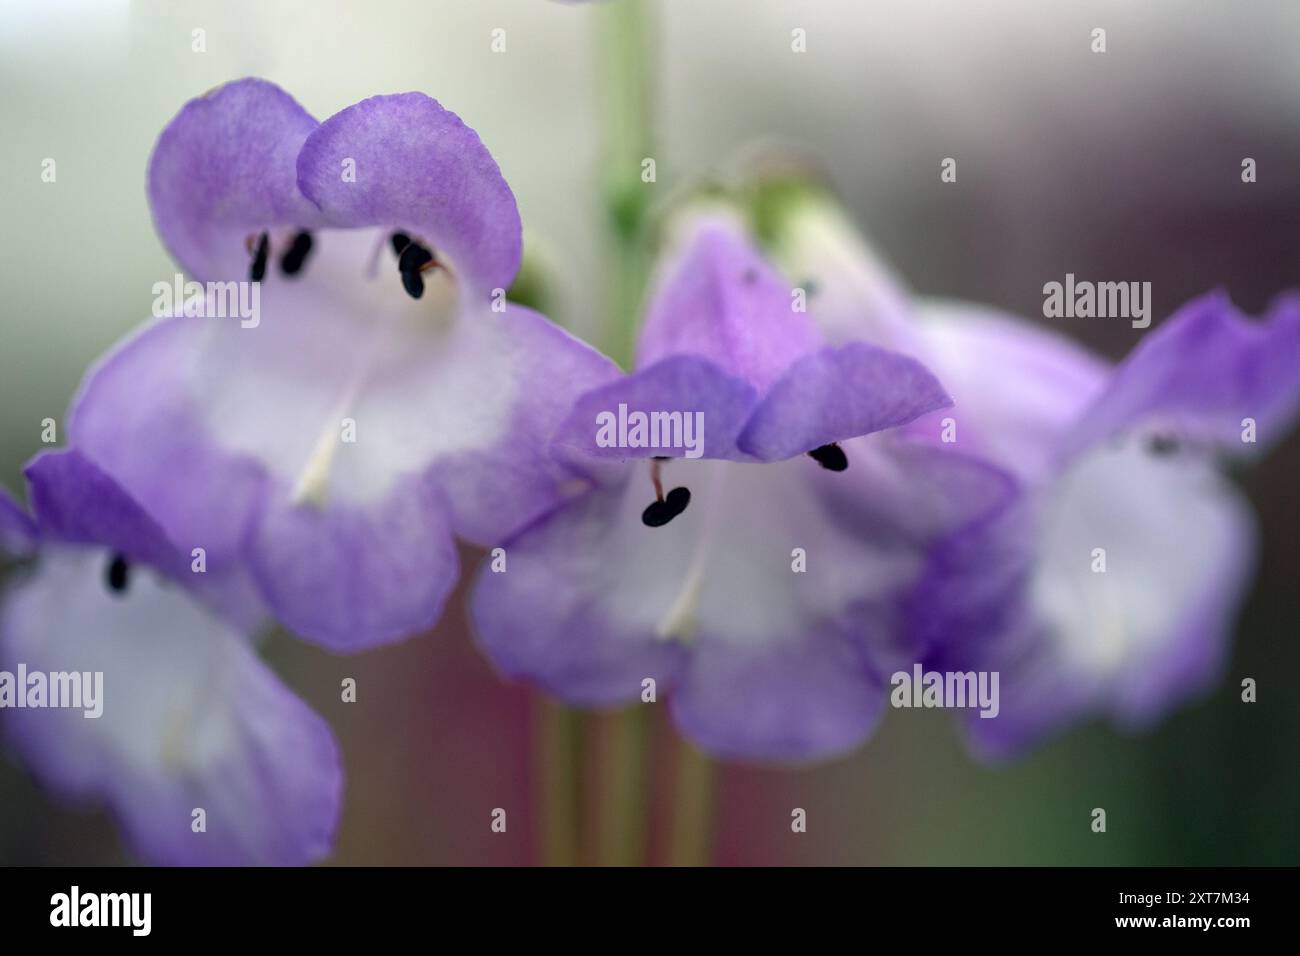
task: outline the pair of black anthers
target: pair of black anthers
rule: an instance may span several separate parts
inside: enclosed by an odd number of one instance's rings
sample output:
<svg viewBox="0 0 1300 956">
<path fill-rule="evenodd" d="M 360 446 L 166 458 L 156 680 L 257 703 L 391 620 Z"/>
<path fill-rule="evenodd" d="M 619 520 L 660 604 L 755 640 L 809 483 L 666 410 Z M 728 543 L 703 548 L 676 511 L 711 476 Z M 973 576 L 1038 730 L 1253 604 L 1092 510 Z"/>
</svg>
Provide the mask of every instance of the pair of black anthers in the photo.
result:
<svg viewBox="0 0 1300 956">
<path fill-rule="evenodd" d="M 295 276 L 301 271 L 313 247 L 313 237 L 309 231 L 299 231 L 294 237 L 291 243 L 280 257 L 280 269 L 285 276 Z M 257 238 L 256 243 L 252 251 L 249 274 L 250 281 L 261 282 L 265 276 L 270 252 L 269 235 L 263 231 Z"/>
<path fill-rule="evenodd" d="M 392 249 L 399 259 L 398 268 L 404 289 L 412 297 L 417 299 L 422 296 L 424 289 L 423 272 L 438 265 L 436 258 L 428 247 L 401 232 L 394 232 L 391 237 Z M 296 276 L 301 272 L 313 248 L 314 242 L 312 234 L 306 230 L 297 232 L 280 258 L 280 270 L 286 276 Z M 249 275 L 250 281 L 260 282 L 265 278 L 270 252 L 270 241 L 268 232 L 261 232 L 252 248 Z"/>
<path fill-rule="evenodd" d="M 667 524 L 684 511 L 691 501 L 690 491 L 685 487 L 677 487 L 645 508 L 642 514 L 642 522 L 649 527 L 659 527 Z M 842 472 L 848 468 L 847 456 L 837 443 L 829 443 L 806 453 L 825 469 L 835 472 Z"/>
</svg>

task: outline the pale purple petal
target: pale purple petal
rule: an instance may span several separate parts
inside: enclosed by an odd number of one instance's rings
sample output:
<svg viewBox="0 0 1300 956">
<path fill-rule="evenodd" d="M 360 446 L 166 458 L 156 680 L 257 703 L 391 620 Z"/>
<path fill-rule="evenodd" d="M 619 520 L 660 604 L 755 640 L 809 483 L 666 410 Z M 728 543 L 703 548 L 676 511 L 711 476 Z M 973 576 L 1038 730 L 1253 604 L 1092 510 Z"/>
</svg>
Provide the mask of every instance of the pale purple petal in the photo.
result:
<svg viewBox="0 0 1300 956">
<path fill-rule="evenodd" d="M 201 281 L 248 278 L 250 256 L 245 239 L 277 226 L 308 228 L 320 222 L 320 212 L 300 194 L 297 184 L 297 159 L 300 148 L 317 123 L 291 96 L 267 81 L 250 78 L 231 82 L 187 103 L 161 134 L 150 161 L 148 181 L 150 203 L 156 228 L 168 250 L 190 276 Z"/>
<path fill-rule="evenodd" d="M 806 291 L 809 311 L 820 331 L 832 345 L 861 340 L 925 360 L 915 305 L 905 285 L 854 227 L 832 198 L 799 186 L 799 198 L 779 204 L 769 241 L 774 260 L 781 266 L 788 279 Z"/>
<path fill-rule="evenodd" d="M 659 361 L 627 377 L 620 378 L 582 395 L 557 430 L 554 441 L 557 452 L 569 456 L 620 459 L 684 456 L 742 460 L 750 457 L 737 447 L 737 440 L 756 406 L 757 396 L 752 386 L 702 357 L 682 354 Z M 636 446 L 618 440 L 619 422 L 639 414 L 652 421 L 651 416 L 677 416 L 665 430 L 657 426 L 655 434 L 666 431 L 668 440 L 655 439 L 656 443 Z M 602 420 L 610 422 L 612 415 L 614 444 L 600 444 Z M 687 426 L 692 429 L 690 436 L 697 449 L 686 448 Z M 674 445 L 671 436 L 679 435 L 682 440 Z"/>
<path fill-rule="evenodd" d="M 37 534 L 35 524 L 23 508 L 12 496 L 7 489 L 0 486 L 0 557 L 23 558 L 31 555 L 37 547 Z"/>
<path fill-rule="evenodd" d="M 405 297 L 398 283 L 376 279 L 377 312 L 362 315 L 312 281 L 266 288 L 262 323 L 249 329 L 223 319 L 185 318 L 156 322 L 101 363 L 86 381 L 69 421 L 70 440 L 135 495 L 184 548 L 206 547 L 211 561 L 247 564 L 261 595 L 288 627 L 335 650 L 354 650 L 408 636 L 433 625 L 457 574 L 451 535 L 488 545 L 554 507 L 585 474 L 550 457 L 548 440 L 576 394 L 618 374 L 614 364 L 531 311 L 511 304 L 505 311 L 430 317 L 426 304 Z"/>
<path fill-rule="evenodd" d="M 704 751 L 720 758 L 789 763 L 828 758 L 855 748 L 874 730 L 886 702 L 880 675 L 874 672 L 860 642 L 848 629 L 825 624 L 822 628 L 784 641 L 757 646 L 735 643 L 728 635 L 699 634 L 687 668 L 671 700 L 672 715 L 682 733 Z"/>
<path fill-rule="evenodd" d="M 171 578 L 183 580 L 188 570 L 184 558 L 159 525 L 114 481 L 77 451 L 54 451 L 38 455 L 25 468 L 33 512 L 42 539 L 46 541 L 108 547 L 133 561 L 147 563 Z"/>
<path fill-rule="evenodd" d="M 824 344 L 807 312 L 795 311 L 790 286 L 731 222 L 722 218 L 705 218 L 691 224 L 675 252 L 659 270 L 638 343 L 637 366 L 640 370 L 673 355 L 692 354 L 710 361 L 728 373 L 750 383 L 760 394 L 773 385 L 796 359 Z"/>
<path fill-rule="evenodd" d="M 5 670 L 102 672 L 101 717 L 85 717 L 85 709 L 14 709 L 5 711 L 5 734 L 38 779 L 64 797 L 102 799 L 117 818 L 128 843 L 144 862 L 165 865 L 305 864 L 328 854 L 340 813 L 342 780 L 337 749 L 327 725 L 276 679 L 256 657 L 245 638 L 143 565 L 132 566 L 125 592 L 111 593 L 103 582 L 109 550 L 54 544 L 44 548 L 39 569 L 12 589 L 0 620 L 0 664 Z M 206 814 L 206 832 L 194 832 L 195 809 Z"/>
<path fill-rule="evenodd" d="M 634 700 L 642 693 L 642 680 L 653 679 L 658 687 L 669 687 L 688 651 L 675 642 L 657 637 L 634 617 L 631 605 L 621 610 L 596 598 L 603 591 L 627 592 L 629 601 L 655 600 L 665 543 L 649 537 L 651 528 L 639 544 L 633 535 L 623 547 L 642 547 L 645 581 L 637 582 L 627 554 L 620 563 L 602 543 L 608 529 L 626 517 L 628 489 L 622 481 L 593 492 L 558 510 L 504 545 L 504 570 L 494 570 L 489 560 L 480 571 L 470 602 L 479 645 L 505 677 L 532 679 L 547 690 L 579 705 L 608 705 Z"/>
<path fill-rule="evenodd" d="M 939 552 L 912 611 L 930 615 L 932 661 L 950 670 L 997 670 L 1001 675 L 1001 712 L 997 718 L 970 718 L 969 729 L 980 750 L 994 756 L 1007 756 L 1084 716 L 1109 716 L 1124 727 L 1144 727 L 1205 690 L 1220 676 L 1236 615 L 1253 566 L 1254 523 L 1242 498 L 1200 457 L 1155 457 L 1137 444 L 1099 447 L 1077 459 L 1056 483 L 993 519 L 966 530 Z"/>
<path fill-rule="evenodd" d="M 1062 667 L 1052 635 L 1031 612 L 1018 622 L 1018 627 L 1000 632 L 996 644 L 982 653 L 960 659 L 942 658 L 934 662 L 941 671 L 960 673 L 986 671 L 998 672 L 998 711 L 996 716 L 982 717 L 975 708 L 957 717 L 970 750 L 975 756 L 992 763 L 1011 760 L 1089 718 L 1099 716 L 1098 702 L 1105 693 L 1105 680 L 1101 676 L 1084 674 Z"/>
<path fill-rule="evenodd" d="M 143 562 L 189 590 L 202 601 L 241 628 L 254 630 L 265 622 L 266 610 L 238 556 L 203 553 L 201 561 L 193 548 L 181 548 L 142 504 L 75 447 L 71 450 L 41 453 L 24 468 L 41 543 L 80 544 L 109 548 L 133 562 Z"/>
<path fill-rule="evenodd" d="M 1058 444 L 1087 407 L 1104 389 L 1112 368 L 1108 364 L 1067 337 L 986 307 L 968 303 L 926 302 L 919 308 L 926 366 L 933 370 L 953 399 L 953 407 L 927 415 L 907 427 L 907 432 L 934 442 L 950 438 L 952 447 L 983 456 L 1029 481 L 1045 478 L 1055 470 Z"/>
<path fill-rule="evenodd" d="M 915 360 L 859 342 L 824 348 L 807 314 L 792 309 L 789 287 L 727 220 L 708 218 L 692 223 L 675 256 L 664 269 L 641 335 L 637 373 L 581 398 L 557 435 L 556 447 L 602 458 L 681 457 L 684 447 L 663 442 L 662 427 L 651 429 L 652 442 L 637 445 L 630 416 L 676 423 L 674 417 L 697 416 L 705 437 L 701 447 L 691 449 L 688 457 L 766 461 L 794 457 L 826 445 L 906 423 L 950 402 L 935 378 Z M 617 417 L 620 441 L 610 444 L 600 430 L 601 418 Z"/>
<path fill-rule="evenodd" d="M 425 241 L 476 294 L 490 295 L 492 290 L 508 288 L 519 267 L 523 236 L 515 199 L 497 164 L 474 130 L 432 98 L 415 92 L 368 98 L 331 116 L 308 138 L 297 161 L 298 185 L 332 225 L 348 228 L 378 226 L 406 232 Z"/>
<path fill-rule="evenodd" d="M 924 414 L 952 403 L 934 376 L 914 359 L 862 343 L 850 343 L 842 346 L 821 349 L 796 360 L 762 399 L 737 443 L 741 449 L 757 458 L 770 461 L 802 454 L 818 447 L 908 423 Z"/>
<path fill-rule="evenodd" d="M 345 653 L 399 640 L 428 629 L 436 623 L 458 575 L 458 560 L 441 493 L 431 483 L 412 478 L 383 498 L 361 507 L 338 503 L 325 508 L 293 504 L 286 488 L 273 488 L 250 537 L 248 560 L 261 592 L 276 617 L 285 627 L 334 651 Z"/>
<path fill-rule="evenodd" d="M 1077 454 L 1122 431 L 1141 428 L 1194 445 L 1206 445 L 1230 454 L 1249 455 L 1277 439 L 1293 420 L 1300 403 L 1300 295 L 1281 297 L 1260 322 L 1242 315 L 1221 291 L 1191 301 L 1148 335 L 1120 365 L 1105 392 L 1081 419 L 1067 440 L 1065 454 Z M 1244 441 L 1248 418 L 1256 422 L 1255 442 Z"/>
<path fill-rule="evenodd" d="M 510 398 L 499 414 L 499 431 L 486 430 L 482 440 L 438 460 L 432 475 L 448 501 L 451 523 L 459 536 L 481 545 L 492 545 L 547 512 L 597 473 L 589 460 L 573 461 L 552 456 L 549 442 L 574 404 L 574 397 L 619 379 L 619 369 L 611 360 L 539 314 L 511 303 L 505 311 L 465 320 L 481 324 L 480 336 L 444 361 L 461 364 L 480 381 L 471 392 L 431 398 L 447 402 L 464 427 L 473 425 L 482 411 L 496 403 L 478 399 L 479 391 Z"/>
<path fill-rule="evenodd" d="M 940 536 L 926 552 L 925 569 L 905 604 L 908 616 L 907 629 L 916 660 L 924 660 L 934 653 L 960 670 L 979 655 L 993 638 L 1021 630 L 1025 614 L 1023 594 L 1033 563 L 1037 498 L 1032 491 L 1007 475 L 1004 496 L 966 523 L 955 523 L 949 533 Z"/>
<path fill-rule="evenodd" d="M 650 461 L 631 464 L 623 481 L 583 496 L 505 543 L 505 570 L 486 565 L 479 573 L 471 606 L 479 645 L 508 676 L 528 678 L 575 704 L 605 704 L 642 700 L 643 680 L 653 677 L 660 700 L 667 690 L 683 732 L 719 754 L 789 762 L 839 753 L 869 734 L 883 697 L 882 675 L 911 650 L 898 642 L 902 598 L 921 569 L 925 546 L 997 501 L 1000 485 L 980 466 L 929 448 L 895 447 L 871 435 L 849 444 L 850 475 L 858 468 L 875 492 L 869 506 L 849 515 L 824 496 L 825 483 L 838 478 L 805 457 L 767 464 L 677 459 L 659 463 L 663 488 L 689 487 L 690 505 L 666 526 L 649 528 L 640 513 L 654 498 Z M 827 679 L 824 697 L 808 700 L 809 687 Z M 942 496 L 937 504 L 925 500 L 926 489 Z"/>
<path fill-rule="evenodd" d="M 977 523 L 991 520 L 1021 501 L 1021 485 L 1008 473 L 984 459 L 947 446 L 934 446 L 907 441 L 896 433 L 877 433 L 846 442 L 843 446 L 849 468 L 840 474 L 817 469 L 806 477 L 827 510 L 842 528 L 868 541 L 891 548 L 912 547 L 927 555 L 941 542 Z"/>
<path fill-rule="evenodd" d="M 211 566 L 238 562 L 266 481 L 255 462 L 231 457 L 212 445 L 195 403 L 195 375 L 204 349 L 219 320 L 178 317 L 151 322 L 120 343 L 90 368 L 70 408 L 67 425 L 70 442 L 125 487 L 137 500 L 149 502 L 150 513 L 185 552 L 202 546 Z"/>
<path fill-rule="evenodd" d="M 871 636 L 883 642 L 872 648 L 873 657 L 888 674 L 923 658 L 927 648 L 941 637 L 968 632 L 948 626 L 958 610 L 965 611 L 973 605 L 973 595 L 921 587 L 932 580 L 954 589 L 954 579 L 974 589 L 989 584 L 991 603 L 1006 601 L 1018 579 L 990 553 L 982 575 L 943 573 L 951 563 L 961 572 L 967 568 L 947 553 L 985 526 L 1016 510 L 1023 500 L 1021 487 L 1010 474 L 982 459 L 950 446 L 930 446 L 902 441 L 896 433 L 879 433 L 848 441 L 842 447 L 850 466 L 843 474 L 819 470 L 809 478 L 828 513 L 833 515 L 842 531 L 886 554 L 916 556 L 912 576 L 904 582 L 891 628 L 873 627 Z M 1024 552 L 1019 539 L 1007 538 L 1017 544 L 1016 557 Z M 1008 583 L 994 586 L 1005 577 Z"/>
</svg>

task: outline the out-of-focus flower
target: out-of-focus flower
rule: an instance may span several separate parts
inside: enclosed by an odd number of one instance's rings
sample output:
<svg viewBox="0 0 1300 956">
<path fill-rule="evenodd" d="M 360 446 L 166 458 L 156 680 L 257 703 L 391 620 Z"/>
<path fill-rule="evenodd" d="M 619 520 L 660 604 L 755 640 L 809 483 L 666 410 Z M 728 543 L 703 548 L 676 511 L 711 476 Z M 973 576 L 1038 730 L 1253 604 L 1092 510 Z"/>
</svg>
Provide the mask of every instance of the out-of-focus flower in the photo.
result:
<svg viewBox="0 0 1300 956">
<path fill-rule="evenodd" d="M 0 493 L 0 539 L 12 556 L 35 558 L 34 565 L 14 571 L 0 610 L 0 669 L 13 677 L 39 675 L 46 695 L 37 707 L 34 688 L 15 685 L 0 717 L 6 739 L 42 783 L 66 798 L 102 800 L 114 814 L 130 847 L 145 862 L 167 865 L 303 864 L 328 854 L 340 813 L 343 781 L 337 748 L 327 725 L 261 663 L 239 626 L 215 612 L 191 588 L 202 576 L 137 504 L 101 471 L 74 451 L 41 455 L 26 468 L 35 522 L 5 493 Z M 81 689 L 81 707 L 52 707 L 55 677 Z"/>
<path fill-rule="evenodd" d="M 1003 704 L 999 718 L 968 723 L 978 747 L 993 755 L 1010 753 L 1085 715 L 1110 714 L 1124 727 L 1142 728 L 1217 682 L 1225 663 L 1236 613 L 1248 586 L 1256 557 L 1253 517 L 1246 501 L 1218 471 L 1219 457 L 1246 457 L 1282 433 L 1294 408 L 1300 376 L 1300 299 L 1281 299 L 1260 323 L 1248 320 L 1217 292 L 1184 305 L 1114 369 L 1105 369 L 1075 395 L 1088 396 L 1025 463 L 1035 494 L 999 518 L 973 527 L 940 548 L 916 602 L 936 638 L 936 655 L 945 667 L 1001 671 Z M 944 354 L 940 368 L 984 360 L 1010 380 L 1069 360 L 1060 346 L 999 320 L 948 312 L 931 315 L 929 332 Z M 988 555 L 998 555 L 1017 586 L 1012 600 L 989 602 Z M 1017 427 L 987 406 L 977 434 L 1007 434 Z M 985 372 L 977 388 L 996 395 L 995 375 Z M 1087 360 L 1072 365 L 1081 385 L 1089 381 Z M 1046 375 L 1038 385 L 1064 387 L 1069 377 Z M 1020 460 L 1003 452 L 1003 464 L 1015 470 Z"/>
<path fill-rule="evenodd" d="M 1300 399 L 1300 297 L 1282 297 L 1259 323 L 1242 316 L 1220 292 L 1190 302 L 1152 332 L 1114 368 L 1062 336 L 974 305 L 906 302 L 838 212 L 820 198 L 790 206 L 777 258 L 814 280 L 822 295 L 810 307 L 852 327 L 852 302 L 908 343 L 950 388 L 956 407 L 914 422 L 907 432 L 954 453 L 978 455 L 1013 475 L 1023 492 L 938 546 L 909 606 L 919 654 L 939 670 L 1000 672 L 1000 713 L 994 718 L 971 717 L 966 725 L 975 746 L 986 755 L 1008 755 L 1085 716 L 1110 715 L 1125 727 L 1142 727 L 1213 684 L 1222 670 L 1235 616 L 1253 569 L 1254 539 L 1251 510 L 1216 466 L 1220 457 L 1248 457 L 1284 433 Z M 841 249 L 840 257 L 826 254 L 826 243 Z"/>
<path fill-rule="evenodd" d="M 652 679 L 655 693 L 669 692 L 673 717 L 684 734 L 712 754 L 762 760 L 811 760 L 853 747 L 869 733 L 881 710 L 898 622 L 896 601 L 913 582 L 928 543 L 992 506 L 1006 489 L 996 472 L 929 448 L 896 444 L 881 433 L 949 402 L 934 376 L 912 359 L 862 342 L 829 346 L 784 282 L 729 219 L 708 215 L 695 219 L 662 270 L 641 331 L 636 373 L 583 394 L 557 433 L 556 450 L 565 456 L 630 459 L 596 490 L 563 506 L 507 542 L 508 570 L 482 570 L 471 601 L 480 645 L 507 675 L 531 678 L 568 701 L 595 706 L 645 698 Z M 679 423 L 681 441 L 637 440 L 638 418 Z M 870 486 L 873 494 L 841 503 L 834 487 L 850 479 Z M 617 420 L 618 441 L 600 432 Z"/>
<path fill-rule="evenodd" d="M 458 573 L 453 534 L 488 545 L 554 506 L 578 471 L 549 457 L 546 442 L 575 395 L 618 374 L 613 363 L 528 309 L 506 302 L 505 292 L 520 265 L 520 223 L 513 195 L 478 136 L 437 102 L 419 93 L 370 98 L 318 123 L 277 86 L 254 79 L 236 81 L 187 104 L 162 133 L 149 167 L 149 193 L 158 233 L 191 278 L 204 282 L 259 280 L 261 316 L 255 323 L 190 315 L 157 320 L 123 343 L 91 370 L 69 416 L 70 441 L 138 498 L 177 542 L 205 549 L 214 565 L 246 565 L 261 597 L 287 628 L 335 650 L 355 650 L 404 637 L 434 624 Z"/>
</svg>

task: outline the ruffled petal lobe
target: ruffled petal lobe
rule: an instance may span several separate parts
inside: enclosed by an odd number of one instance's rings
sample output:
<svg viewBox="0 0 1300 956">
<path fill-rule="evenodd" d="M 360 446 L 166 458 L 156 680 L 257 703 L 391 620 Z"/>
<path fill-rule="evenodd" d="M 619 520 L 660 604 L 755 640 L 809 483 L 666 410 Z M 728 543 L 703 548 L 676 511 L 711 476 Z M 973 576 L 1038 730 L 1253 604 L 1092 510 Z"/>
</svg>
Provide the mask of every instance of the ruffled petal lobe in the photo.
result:
<svg viewBox="0 0 1300 956">
<path fill-rule="evenodd" d="M 1212 293 L 1187 303 L 1153 332 L 1120 364 L 1108 387 L 1078 423 L 1066 441 L 1065 454 L 1076 455 L 1122 431 L 1142 428 L 1165 437 L 1237 456 L 1250 456 L 1280 437 L 1300 409 L 1300 295 L 1283 296 L 1260 322 L 1243 316 L 1222 293 Z"/>
<path fill-rule="evenodd" d="M 231 82 L 187 103 L 163 131 L 150 160 L 147 186 L 155 225 L 167 249 L 188 274 L 199 281 L 247 279 L 251 254 L 245 240 L 277 225 L 310 228 L 320 222 L 320 212 L 302 195 L 297 186 L 297 160 L 300 149 L 318 123 L 293 98 L 272 83 L 251 78 Z"/>
<path fill-rule="evenodd" d="M 493 289 L 507 289 L 518 270 L 522 247 L 522 230 L 515 199 L 498 166 L 476 132 L 430 97 L 414 93 L 371 97 L 345 109 L 326 120 L 307 139 L 297 160 L 297 180 L 301 189 L 331 225 L 346 228 L 379 226 L 408 232 L 425 240 L 439 256 L 449 259 L 452 270 L 485 305 Z"/>
<path fill-rule="evenodd" d="M 327 726 L 259 661 L 242 635 L 143 565 L 132 567 L 124 591 L 114 592 L 104 585 L 108 550 L 54 544 L 44 549 L 39 568 L 9 593 L 0 622 L 0 666 L 12 672 L 22 663 L 28 671 L 102 673 L 100 717 L 86 717 L 83 709 L 15 709 L 6 712 L 5 735 L 41 781 L 65 797 L 103 799 L 119 821 L 128 844 L 145 862 L 160 865 L 302 865 L 328 854 L 340 814 L 342 779 L 337 748 Z M 201 810 L 206 829 L 195 826 Z"/>
</svg>

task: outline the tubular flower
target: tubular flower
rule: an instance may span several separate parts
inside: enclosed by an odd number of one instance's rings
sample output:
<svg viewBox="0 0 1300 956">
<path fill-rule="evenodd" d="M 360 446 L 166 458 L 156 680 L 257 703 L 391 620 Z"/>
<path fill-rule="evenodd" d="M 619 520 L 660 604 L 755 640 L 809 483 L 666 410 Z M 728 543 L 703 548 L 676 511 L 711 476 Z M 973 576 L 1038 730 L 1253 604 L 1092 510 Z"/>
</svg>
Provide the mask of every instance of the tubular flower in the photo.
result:
<svg viewBox="0 0 1300 956">
<path fill-rule="evenodd" d="M 487 545 L 551 508 L 583 474 L 549 456 L 546 441 L 577 393 L 617 375 L 614 364 L 537 314 L 504 298 L 520 261 L 521 231 L 514 196 L 477 135 L 437 102 L 419 93 L 373 97 L 318 123 L 277 86 L 253 79 L 236 81 L 187 104 L 162 133 L 149 166 L 149 193 L 157 232 L 191 278 L 207 284 L 206 302 L 236 282 L 256 282 L 260 314 L 245 322 L 186 313 L 156 320 L 120 345 L 89 372 L 69 418 L 70 441 L 142 502 L 177 542 L 204 548 L 213 563 L 245 566 L 262 600 L 288 628 L 336 651 L 351 651 L 402 638 L 434 624 L 458 575 L 453 535 Z"/>
<path fill-rule="evenodd" d="M 328 854 L 340 814 L 343 781 L 337 747 L 327 725 L 259 660 L 240 625 L 219 614 L 192 583 L 202 577 L 151 518 L 105 474 L 75 452 L 43 454 L 26 468 L 35 521 L 5 494 L 0 494 L 0 542 L 11 556 L 31 560 L 8 584 L 0 611 L 0 669 L 14 684 L 1 683 L 4 737 L 42 783 L 67 798 L 102 800 L 115 816 L 128 844 L 143 861 L 164 865 L 305 864 Z"/>
<path fill-rule="evenodd" d="M 776 258 L 820 289 L 811 306 L 831 328 L 908 343 L 952 391 L 955 407 L 908 424 L 909 436 L 951 454 L 979 458 L 1005 472 L 1017 489 L 999 507 L 942 541 L 931 551 L 906 615 L 916 655 L 940 671 L 998 671 L 1001 701 L 997 717 L 971 716 L 966 725 L 975 748 L 991 756 L 1010 755 L 1081 718 L 1109 714 L 1125 727 L 1143 727 L 1214 683 L 1225 662 L 1235 614 L 1249 583 L 1255 552 L 1253 517 L 1245 500 L 1220 473 L 1223 458 L 1250 458 L 1286 432 L 1300 402 L 1300 297 L 1283 295 L 1260 322 L 1244 317 L 1221 292 L 1192 300 L 1150 333 L 1116 366 L 1055 333 L 977 305 L 915 301 L 906 296 L 833 207 L 815 200 L 789 206 Z"/>
<path fill-rule="evenodd" d="M 885 676 L 896 647 L 897 599 L 915 579 L 928 543 L 998 500 L 1004 489 L 994 471 L 877 434 L 949 403 L 937 380 L 914 359 L 860 342 L 829 345 L 807 314 L 792 308 L 791 289 L 729 220 L 708 215 L 695 221 L 663 267 L 647 310 L 634 373 L 581 395 L 555 436 L 556 454 L 623 462 L 597 488 L 537 521 L 506 543 L 507 573 L 482 570 L 471 601 L 480 644 L 505 674 L 533 679 L 568 701 L 591 705 L 618 703 L 665 690 L 681 732 L 708 751 L 727 756 L 766 760 L 806 760 L 849 749 L 869 734 L 882 709 Z M 858 472 L 876 493 L 845 506 L 835 487 Z"/>
</svg>

